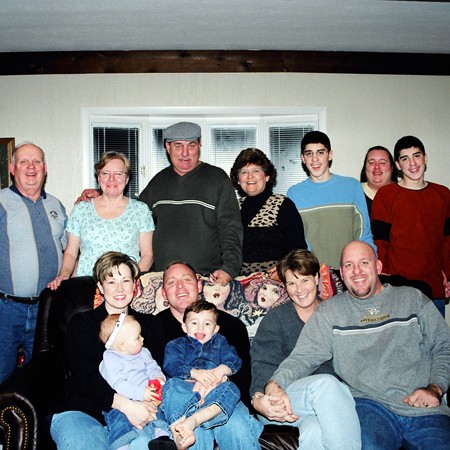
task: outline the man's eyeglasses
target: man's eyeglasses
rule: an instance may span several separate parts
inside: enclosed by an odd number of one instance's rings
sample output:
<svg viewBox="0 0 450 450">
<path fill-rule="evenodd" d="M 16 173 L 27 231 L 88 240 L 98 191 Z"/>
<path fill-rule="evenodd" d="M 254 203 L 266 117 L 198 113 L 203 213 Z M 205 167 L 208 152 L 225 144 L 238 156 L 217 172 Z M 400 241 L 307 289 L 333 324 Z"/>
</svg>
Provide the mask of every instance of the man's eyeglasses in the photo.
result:
<svg viewBox="0 0 450 450">
<path fill-rule="evenodd" d="M 320 158 L 325 156 L 328 154 L 328 150 L 326 149 L 320 149 L 314 152 L 310 150 L 305 151 L 303 154 L 304 157 L 308 159 L 312 158 L 313 156 L 314 155 L 315 155 Z"/>
<path fill-rule="evenodd" d="M 113 172 L 105 171 L 100 171 L 98 174 L 99 178 L 104 179 L 108 179 L 112 176 L 114 179 L 119 180 L 124 179 L 127 175 L 127 173 L 123 171 L 117 171 Z"/>
</svg>

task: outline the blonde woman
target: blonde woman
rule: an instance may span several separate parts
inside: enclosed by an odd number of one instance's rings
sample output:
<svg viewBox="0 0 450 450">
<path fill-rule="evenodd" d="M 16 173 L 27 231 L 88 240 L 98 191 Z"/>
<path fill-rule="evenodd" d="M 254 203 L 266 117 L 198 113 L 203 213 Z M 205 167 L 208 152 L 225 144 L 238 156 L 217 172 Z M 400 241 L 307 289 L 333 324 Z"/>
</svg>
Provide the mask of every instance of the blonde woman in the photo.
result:
<svg viewBox="0 0 450 450">
<path fill-rule="evenodd" d="M 101 195 L 88 202 L 81 202 L 75 206 L 69 218 L 66 229 L 68 242 L 64 255 L 61 272 L 48 286 L 52 289 L 56 289 L 62 281 L 72 276 L 92 275 L 92 270 L 96 260 L 104 253 L 108 251 L 118 251 L 128 254 L 138 262 L 139 267 L 142 272 L 149 270 L 153 262 L 152 240 L 154 225 L 150 210 L 146 204 L 129 198 L 124 195 L 124 191 L 129 181 L 131 170 L 129 161 L 125 155 L 119 152 L 110 151 L 103 154 L 101 158 L 95 165 L 96 174 L 101 192 Z M 78 255 L 79 261 L 75 271 Z"/>
</svg>

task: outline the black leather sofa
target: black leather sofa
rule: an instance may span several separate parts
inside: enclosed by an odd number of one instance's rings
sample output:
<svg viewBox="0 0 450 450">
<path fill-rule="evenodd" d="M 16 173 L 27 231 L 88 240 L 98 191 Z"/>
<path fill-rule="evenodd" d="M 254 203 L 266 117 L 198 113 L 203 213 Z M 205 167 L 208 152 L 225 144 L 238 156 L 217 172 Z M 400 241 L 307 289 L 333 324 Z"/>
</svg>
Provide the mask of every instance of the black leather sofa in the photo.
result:
<svg viewBox="0 0 450 450">
<path fill-rule="evenodd" d="M 63 382 L 68 373 L 67 365 L 64 359 L 64 338 L 70 318 L 75 313 L 91 309 L 95 292 L 95 283 L 92 277 L 79 277 L 64 281 L 57 291 L 46 289 L 40 295 L 39 308 L 33 357 L 30 362 L 20 369 L 0 386 L 0 428 L 4 435 L 4 450 L 52 450 L 56 448 L 49 433 L 50 418 L 55 409 L 58 396 L 61 391 Z M 266 426 L 260 439 L 262 450 L 296 450 L 298 446 L 298 429 L 286 426 Z M 94 442 L 91 448 L 95 448 Z"/>
</svg>

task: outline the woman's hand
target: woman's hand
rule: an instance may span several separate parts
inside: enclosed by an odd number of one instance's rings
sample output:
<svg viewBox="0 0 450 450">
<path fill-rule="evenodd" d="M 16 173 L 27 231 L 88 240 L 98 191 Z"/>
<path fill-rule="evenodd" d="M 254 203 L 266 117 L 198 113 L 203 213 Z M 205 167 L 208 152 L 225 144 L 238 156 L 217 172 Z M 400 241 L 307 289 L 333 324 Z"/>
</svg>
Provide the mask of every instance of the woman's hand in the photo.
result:
<svg viewBox="0 0 450 450">
<path fill-rule="evenodd" d="M 119 410 L 125 415 L 132 425 L 139 429 L 141 429 L 151 421 L 156 419 L 157 408 L 150 402 L 131 400 L 116 393 L 114 399 L 112 407 Z"/>
<path fill-rule="evenodd" d="M 256 393 L 253 398 L 252 403 L 254 407 L 270 420 L 275 420 L 275 421 L 292 423 L 299 419 L 299 417 L 293 413 L 292 407 L 287 393 L 274 381 L 269 381 L 266 385 L 265 390 L 265 394 Z M 261 411 L 257 408 L 260 407 Z"/>
<path fill-rule="evenodd" d="M 68 279 L 70 277 L 64 276 L 57 276 L 56 278 L 49 283 L 48 283 L 47 287 L 51 289 L 51 290 L 55 290 L 60 286 L 61 282 Z"/>
<path fill-rule="evenodd" d="M 287 398 L 288 405 L 285 397 L 274 394 L 273 395 L 258 393 L 257 391 L 252 398 L 252 404 L 256 411 L 257 411 L 268 419 L 273 421 L 293 423 L 300 418 L 291 412 L 289 399 Z"/>
<path fill-rule="evenodd" d="M 61 282 L 70 278 L 74 271 L 74 270 L 78 256 L 80 245 L 80 237 L 68 232 L 67 233 L 67 246 L 64 251 L 62 265 L 61 270 L 58 276 L 46 286 L 53 290 L 57 289 Z"/>
</svg>

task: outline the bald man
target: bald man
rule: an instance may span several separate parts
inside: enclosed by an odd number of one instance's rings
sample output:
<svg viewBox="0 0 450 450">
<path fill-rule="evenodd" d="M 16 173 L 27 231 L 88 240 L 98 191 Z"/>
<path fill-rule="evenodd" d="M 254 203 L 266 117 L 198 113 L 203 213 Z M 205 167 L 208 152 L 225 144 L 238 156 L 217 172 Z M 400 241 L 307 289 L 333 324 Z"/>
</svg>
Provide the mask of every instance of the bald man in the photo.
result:
<svg viewBox="0 0 450 450">
<path fill-rule="evenodd" d="M 448 449 L 450 440 L 450 410 L 442 398 L 450 383 L 450 328 L 431 301 L 418 290 L 408 287 L 396 287 L 381 284 L 379 277 L 382 267 L 373 250 L 368 244 L 358 241 L 347 244 L 342 251 L 340 269 L 342 278 L 348 290 L 320 304 L 303 329 L 297 344 L 290 356 L 282 363 L 270 382 L 285 389 L 296 380 L 309 375 L 324 362 L 333 359 L 334 370 L 350 388 L 361 424 L 362 448 L 369 449 L 397 450 L 401 447 L 412 449 Z"/>
</svg>

